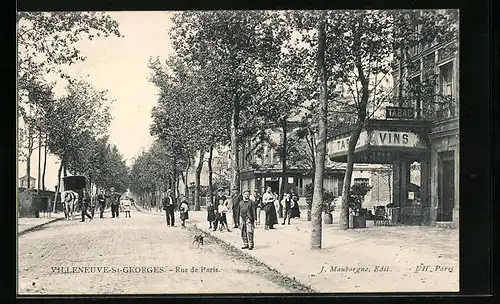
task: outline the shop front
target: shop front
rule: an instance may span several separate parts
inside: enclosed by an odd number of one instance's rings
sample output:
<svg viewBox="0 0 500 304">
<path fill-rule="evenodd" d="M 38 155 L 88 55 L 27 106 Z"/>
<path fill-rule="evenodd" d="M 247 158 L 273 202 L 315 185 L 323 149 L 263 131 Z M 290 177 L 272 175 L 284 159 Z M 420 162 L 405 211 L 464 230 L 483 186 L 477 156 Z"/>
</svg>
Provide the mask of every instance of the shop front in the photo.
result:
<svg viewBox="0 0 500 304">
<path fill-rule="evenodd" d="M 431 154 L 430 143 L 428 135 L 431 129 L 431 122 L 427 121 L 395 120 L 370 120 L 362 130 L 355 148 L 354 163 L 389 164 L 392 168 L 392 202 L 385 207 L 398 210 L 397 222 L 403 224 L 428 224 L 432 221 L 431 180 Z M 327 145 L 327 152 L 331 161 L 347 163 L 347 149 L 352 128 L 339 131 Z M 420 185 L 412 185 L 410 178 L 410 166 L 415 163 L 420 163 Z"/>
</svg>

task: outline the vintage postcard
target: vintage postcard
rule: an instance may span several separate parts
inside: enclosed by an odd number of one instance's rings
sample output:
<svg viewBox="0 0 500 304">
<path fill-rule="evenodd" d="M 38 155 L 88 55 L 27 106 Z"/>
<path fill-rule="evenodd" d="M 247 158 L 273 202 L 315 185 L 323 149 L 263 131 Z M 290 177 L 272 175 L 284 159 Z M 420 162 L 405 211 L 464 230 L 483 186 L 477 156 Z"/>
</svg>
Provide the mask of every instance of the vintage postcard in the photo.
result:
<svg viewBox="0 0 500 304">
<path fill-rule="evenodd" d="M 71 11 L 45 12 L 19 11 L 17 17 L 18 200 L 17 291 L 19 296 L 44 295 L 207 294 L 459 292 L 459 10 L 438 10 L 198 11 Z"/>
</svg>

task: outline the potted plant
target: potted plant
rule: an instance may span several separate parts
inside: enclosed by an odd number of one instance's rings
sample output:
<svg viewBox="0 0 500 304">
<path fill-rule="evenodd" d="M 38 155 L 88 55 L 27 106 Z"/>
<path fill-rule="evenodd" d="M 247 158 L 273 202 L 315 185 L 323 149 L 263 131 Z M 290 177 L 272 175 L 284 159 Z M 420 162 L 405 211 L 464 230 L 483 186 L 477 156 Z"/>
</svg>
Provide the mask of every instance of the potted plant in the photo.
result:
<svg viewBox="0 0 500 304">
<path fill-rule="evenodd" d="M 312 183 L 310 183 L 305 185 L 305 197 L 307 205 L 307 221 L 311 221 L 311 216 L 312 202 L 313 192 L 314 188 Z"/>
<path fill-rule="evenodd" d="M 349 208 L 350 212 L 349 223 L 352 228 L 366 228 L 366 209 L 362 209 L 362 204 L 366 195 L 372 187 L 366 184 L 355 184 L 351 186 L 348 200 Z"/>
<path fill-rule="evenodd" d="M 323 194 L 323 220 L 324 224 L 332 224 L 333 222 L 333 217 L 332 212 L 334 211 L 335 207 L 335 197 L 333 193 L 329 191 L 325 191 Z"/>
</svg>

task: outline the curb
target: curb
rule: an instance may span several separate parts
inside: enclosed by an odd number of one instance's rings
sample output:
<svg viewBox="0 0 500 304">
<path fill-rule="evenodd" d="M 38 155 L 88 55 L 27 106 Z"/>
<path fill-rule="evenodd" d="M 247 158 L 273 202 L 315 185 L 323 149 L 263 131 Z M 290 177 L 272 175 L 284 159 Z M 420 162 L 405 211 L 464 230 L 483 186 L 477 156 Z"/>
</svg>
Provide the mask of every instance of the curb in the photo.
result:
<svg viewBox="0 0 500 304">
<path fill-rule="evenodd" d="M 287 285 L 291 285 L 297 288 L 301 289 L 302 292 L 311 293 L 318 293 L 318 291 L 314 289 L 310 286 L 303 283 L 292 277 L 283 274 L 274 268 L 257 258 L 248 253 L 241 250 L 231 243 L 209 233 L 197 227 L 195 222 L 193 226 L 187 226 L 186 228 L 197 231 L 199 233 L 203 233 L 207 235 L 207 237 L 213 239 L 217 243 L 221 243 L 232 251 L 237 252 L 243 256 L 247 259 L 252 261 L 253 263 L 266 268 L 275 275 L 282 279 Z M 139 212 L 156 215 L 163 215 L 156 213 L 150 212 L 136 206 L 136 208 Z"/>
<path fill-rule="evenodd" d="M 60 220 L 62 220 L 65 218 L 57 218 L 52 220 L 51 220 L 45 223 L 34 226 L 23 230 L 18 232 L 18 236 L 20 236 L 39 229 L 45 226 Z"/>
<path fill-rule="evenodd" d="M 207 237 L 213 239 L 216 243 L 221 243 L 227 247 L 234 252 L 237 252 L 243 256 L 247 259 L 258 265 L 266 268 L 275 275 L 280 278 L 283 282 L 289 286 L 291 285 L 296 288 L 301 289 L 301 292 L 310 293 L 320 293 L 309 285 L 307 285 L 301 282 L 294 277 L 287 276 L 259 259 L 248 253 L 240 249 L 236 246 L 229 242 L 211 234 L 199 228 L 196 225 L 187 227 L 200 233 L 204 233 Z"/>
</svg>

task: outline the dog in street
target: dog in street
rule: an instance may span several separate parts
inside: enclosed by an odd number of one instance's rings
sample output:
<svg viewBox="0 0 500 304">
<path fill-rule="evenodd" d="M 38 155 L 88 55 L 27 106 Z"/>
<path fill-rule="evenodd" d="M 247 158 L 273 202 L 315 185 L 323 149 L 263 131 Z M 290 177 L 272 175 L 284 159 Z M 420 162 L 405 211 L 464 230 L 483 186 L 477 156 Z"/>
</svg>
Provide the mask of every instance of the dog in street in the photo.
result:
<svg viewBox="0 0 500 304">
<path fill-rule="evenodd" d="M 204 240 L 204 239 L 206 236 L 206 234 L 204 233 L 197 235 L 194 236 L 193 244 L 197 244 L 197 247 L 198 249 L 203 248 Z"/>
</svg>

